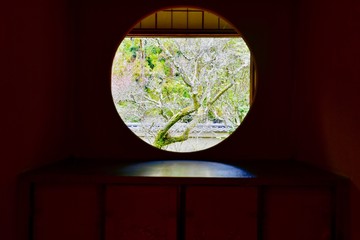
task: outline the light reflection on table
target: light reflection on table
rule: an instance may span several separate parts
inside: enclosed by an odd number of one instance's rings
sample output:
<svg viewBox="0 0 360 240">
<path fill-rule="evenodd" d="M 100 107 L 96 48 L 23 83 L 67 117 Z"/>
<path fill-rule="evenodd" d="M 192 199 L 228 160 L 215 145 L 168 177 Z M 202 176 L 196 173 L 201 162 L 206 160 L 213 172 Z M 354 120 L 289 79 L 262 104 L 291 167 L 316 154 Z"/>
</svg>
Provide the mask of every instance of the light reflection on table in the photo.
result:
<svg viewBox="0 0 360 240">
<path fill-rule="evenodd" d="M 161 177 L 191 177 L 214 178 L 220 177 L 223 178 L 251 178 L 255 176 L 249 172 L 236 166 L 228 164 L 216 162 L 208 161 L 184 160 L 166 160 L 162 161 L 152 161 L 132 164 L 118 170 L 120 175 L 129 176 Z"/>
</svg>

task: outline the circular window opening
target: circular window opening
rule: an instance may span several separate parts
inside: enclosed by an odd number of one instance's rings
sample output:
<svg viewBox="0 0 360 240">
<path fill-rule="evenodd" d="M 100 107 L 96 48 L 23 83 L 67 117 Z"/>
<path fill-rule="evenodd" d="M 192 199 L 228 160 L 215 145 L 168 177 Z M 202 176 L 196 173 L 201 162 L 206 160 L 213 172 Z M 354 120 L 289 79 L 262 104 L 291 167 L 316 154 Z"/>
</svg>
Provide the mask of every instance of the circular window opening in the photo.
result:
<svg viewBox="0 0 360 240">
<path fill-rule="evenodd" d="M 112 95 L 118 114 L 129 129 L 142 140 L 155 147 L 163 150 L 177 152 L 191 152 L 207 149 L 219 143 L 229 136 L 239 127 L 250 108 L 251 77 L 251 56 L 250 51 L 245 42 L 234 28 L 220 17 L 203 10 L 188 8 L 174 8 L 157 12 L 140 21 L 121 42 L 114 57 L 112 68 Z"/>
</svg>

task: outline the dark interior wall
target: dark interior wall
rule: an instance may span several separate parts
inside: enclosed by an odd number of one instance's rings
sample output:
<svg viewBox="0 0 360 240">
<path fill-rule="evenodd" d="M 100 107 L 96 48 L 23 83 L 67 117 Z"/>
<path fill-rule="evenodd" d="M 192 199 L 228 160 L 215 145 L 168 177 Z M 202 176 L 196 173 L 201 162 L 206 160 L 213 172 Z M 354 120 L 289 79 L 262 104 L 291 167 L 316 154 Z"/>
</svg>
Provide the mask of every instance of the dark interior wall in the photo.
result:
<svg viewBox="0 0 360 240">
<path fill-rule="evenodd" d="M 360 221 L 359 197 L 360 176 L 357 172 L 360 168 L 359 129 L 360 116 L 357 110 L 360 104 L 359 85 L 359 39 L 360 8 L 357 0 L 331 1 L 320 0 L 316 1 L 302 0 L 295 10 L 290 0 L 279 0 L 275 1 L 255 0 L 237 7 L 234 1 L 182 1 L 178 0 L 154 1 L 138 0 L 133 8 L 122 6 L 121 1 L 57 1 L 34 0 L 21 2 L 12 1 L 0 9 L 1 72 L 0 91 L 2 115 L 0 119 L 2 139 L 0 157 L 2 165 L 0 172 L 0 239 L 15 239 L 15 177 L 24 170 L 71 155 L 86 157 L 137 158 L 151 159 L 156 158 L 218 158 L 234 160 L 248 158 L 287 159 L 293 157 L 342 173 L 350 177 L 353 184 L 351 201 L 352 239 L 360 239 L 360 234 L 357 225 Z M 112 58 L 123 35 L 143 16 L 161 8 L 187 4 L 214 11 L 225 17 L 241 31 L 255 55 L 259 72 L 259 85 L 258 94 L 252 109 L 242 127 L 226 141 L 210 150 L 191 154 L 176 154 L 159 151 L 138 140 L 122 123 L 113 106 L 110 91 L 110 74 Z"/>
<path fill-rule="evenodd" d="M 0 175 L 0 239 L 15 239 L 16 205 L 16 178 L 22 171 L 72 155 L 87 157 L 138 158 L 150 159 L 157 158 L 234 158 L 267 158 L 288 159 L 292 152 L 292 147 L 289 143 L 291 96 L 292 83 L 290 79 L 290 36 L 291 16 L 289 4 L 284 1 L 268 2 L 259 0 L 236 7 L 233 1 L 227 0 L 220 3 L 214 0 L 204 1 L 151 1 L 139 0 L 133 8 L 123 6 L 121 1 L 99 1 L 33 0 L 31 1 L 9 1 L 0 8 L 1 44 L 1 74 L 0 89 L 2 118 L 0 118 L 2 143 L 0 157 L 2 164 Z M 113 105 L 110 92 L 110 72 L 113 54 L 125 33 L 140 19 L 147 14 L 165 7 L 180 6 L 186 3 L 214 11 L 226 18 L 242 31 L 256 57 L 259 73 L 259 93 L 252 110 L 242 128 L 224 143 L 209 151 L 183 155 L 159 151 L 138 140 L 123 124 L 117 114 Z"/>
<path fill-rule="evenodd" d="M 257 159 L 266 158 L 287 159 L 292 156 L 292 151 L 290 127 L 293 83 L 291 79 L 292 6 L 289 1 L 280 0 L 271 2 L 258 0 L 238 3 L 229 0 L 225 0 L 220 4 L 216 0 L 202 1 L 181 1 L 177 0 L 165 1 L 152 1 L 140 0 L 132 7 L 123 5 L 121 1 L 80 1 L 73 3 L 72 20 L 74 30 L 73 41 L 74 45 L 72 53 L 77 60 L 73 70 L 75 87 L 74 92 L 74 115 L 76 120 L 73 131 L 76 135 L 73 154 L 82 157 L 104 157 L 126 159 L 130 158 L 143 159 L 166 158 L 196 158 L 209 159 L 214 158 L 230 160 L 235 160 L 247 158 Z M 158 10 L 176 6 L 190 6 L 203 8 L 222 16 L 240 30 L 254 54 L 257 64 L 259 80 L 259 87 L 254 104 L 247 118 L 238 131 L 222 143 L 211 149 L 190 154 L 176 154 L 158 150 L 141 141 L 127 129 L 117 114 L 111 97 L 110 86 L 110 76 L 113 56 L 124 35 L 143 17 Z"/>
<path fill-rule="evenodd" d="M 359 172 L 360 166 L 359 158 L 360 154 L 360 93 L 360 75 L 359 71 L 360 61 L 360 2 L 355 0 L 334 1 L 320 0 L 319 1 L 305 0 L 298 5 L 299 20 L 297 24 L 298 28 L 297 43 L 297 62 L 293 63 L 296 68 L 296 103 L 295 108 L 297 136 L 297 158 L 348 176 L 352 181 L 350 202 L 351 228 L 352 239 L 360 239 L 360 231 L 359 227 L 360 219 L 360 176 Z"/>
<path fill-rule="evenodd" d="M 65 5 L 59 1 L 34 0 L 21 2 L 15 1 L 2 2 L 0 9 L 0 61 L 1 65 L 0 90 L 0 106 L 1 111 L 0 124 L 1 145 L 0 158 L 1 163 L 0 172 L 0 239 L 5 240 L 14 239 L 15 233 L 16 196 L 15 191 L 16 178 L 19 173 L 27 169 L 52 161 L 60 159 L 69 154 L 65 143 L 67 118 L 67 87 L 65 65 L 66 52 Z"/>
</svg>

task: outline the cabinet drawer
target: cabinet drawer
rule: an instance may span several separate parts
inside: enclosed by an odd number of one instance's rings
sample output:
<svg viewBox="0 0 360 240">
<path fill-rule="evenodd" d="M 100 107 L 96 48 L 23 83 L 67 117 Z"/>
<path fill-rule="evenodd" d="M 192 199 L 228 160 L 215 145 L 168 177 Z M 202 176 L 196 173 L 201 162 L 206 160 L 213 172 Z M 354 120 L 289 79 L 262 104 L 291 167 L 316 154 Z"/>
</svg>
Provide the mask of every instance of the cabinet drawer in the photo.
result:
<svg viewBox="0 0 360 240">
<path fill-rule="evenodd" d="M 106 240 L 176 240 L 177 214 L 177 187 L 147 186 L 108 186 L 106 193 Z"/>
<path fill-rule="evenodd" d="M 313 187 L 271 187 L 266 192 L 264 228 L 264 240 L 280 240 L 284 239 L 301 240 L 331 240 L 332 219 L 331 196 L 331 192 L 329 188 Z"/>
<path fill-rule="evenodd" d="M 196 187 L 187 187 L 186 196 L 186 240 L 241 240 L 239 239 L 253 240 L 257 239 L 257 189 L 250 187 L 236 187 L 212 186 L 206 187 L 202 186 Z"/>
<path fill-rule="evenodd" d="M 79 185 L 75 184 L 69 185 L 59 185 L 54 184 L 50 185 L 38 185 L 35 187 L 34 198 L 33 235 L 33 240 L 77 240 L 81 239 L 92 240 L 98 240 L 100 235 L 100 214 L 99 192 L 96 186 L 92 185 Z"/>
</svg>

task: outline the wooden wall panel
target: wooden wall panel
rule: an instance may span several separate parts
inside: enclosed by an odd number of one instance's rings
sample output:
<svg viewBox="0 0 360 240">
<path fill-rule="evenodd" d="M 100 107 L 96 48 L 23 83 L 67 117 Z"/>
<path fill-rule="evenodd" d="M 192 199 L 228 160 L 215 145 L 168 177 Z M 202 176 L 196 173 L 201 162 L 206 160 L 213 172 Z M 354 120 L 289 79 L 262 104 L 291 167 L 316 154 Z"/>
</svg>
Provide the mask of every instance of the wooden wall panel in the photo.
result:
<svg viewBox="0 0 360 240">
<path fill-rule="evenodd" d="M 185 229 L 186 233 L 186 240 L 241 240 L 239 239 L 253 240 L 257 240 L 257 189 L 249 187 L 202 187 L 188 187 L 186 193 L 186 225 Z"/>
<path fill-rule="evenodd" d="M 266 192 L 264 230 L 264 240 L 280 240 L 284 239 L 299 240 L 331 240 L 332 222 L 332 214 L 331 193 L 330 189 L 326 188 L 306 187 L 308 188 L 295 187 L 279 188 L 271 188 Z"/>
<path fill-rule="evenodd" d="M 34 240 L 100 240 L 100 214 L 99 193 L 98 188 L 94 185 L 79 185 L 75 184 L 69 185 L 61 185 L 54 184 L 50 185 L 37 185 L 35 189 L 34 198 L 33 234 Z"/>
<path fill-rule="evenodd" d="M 106 240 L 176 240 L 177 216 L 177 187 L 147 186 L 111 186 L 107 188 L 106 199 Z"/>
</svg>

